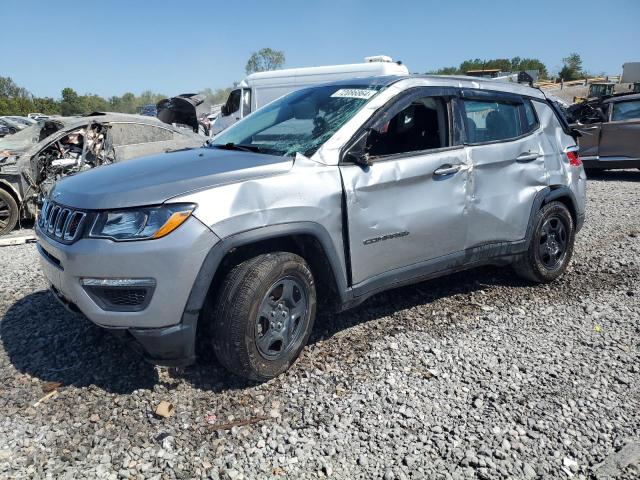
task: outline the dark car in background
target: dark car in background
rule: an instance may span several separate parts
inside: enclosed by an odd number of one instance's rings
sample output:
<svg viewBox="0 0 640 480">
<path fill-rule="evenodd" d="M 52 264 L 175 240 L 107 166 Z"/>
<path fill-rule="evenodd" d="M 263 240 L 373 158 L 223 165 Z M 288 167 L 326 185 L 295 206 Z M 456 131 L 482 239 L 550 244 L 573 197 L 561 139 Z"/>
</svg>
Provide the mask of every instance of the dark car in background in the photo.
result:
<svg viewBox="0 0 640 480">
<path fill-rule="evenodd" d="M 5 133 L 5 135 L 12 135 L 28 126 L 18 122 L 7 117 L 0 117 L 0 126 L 4 127 L 4 129 L 9 133 Z"/>
<path fill-rule="evenodd" d="M 8 127 L 3 124 L 0 124 L 0 138 L 4 137 L 11 134 L 12 133 Z"/>
<path fill-rule="evenodd" d="M 579 139 L 580 156 L 586 169 L 594 170 L 640 168 L 640 94 L 611 95 L 609 98 L 577 104 L 569 108 L 568 112 L 573 128 L 579 131 L 581 135 Z"/>
<path fill-rule="evenodd" d="M 147 116 L 156 117 L 158 112 L 157 111 L 156 105 L 152 104 L 148 104 L 143 106 L 140 111 L 140 115 Z"/>
</svg>

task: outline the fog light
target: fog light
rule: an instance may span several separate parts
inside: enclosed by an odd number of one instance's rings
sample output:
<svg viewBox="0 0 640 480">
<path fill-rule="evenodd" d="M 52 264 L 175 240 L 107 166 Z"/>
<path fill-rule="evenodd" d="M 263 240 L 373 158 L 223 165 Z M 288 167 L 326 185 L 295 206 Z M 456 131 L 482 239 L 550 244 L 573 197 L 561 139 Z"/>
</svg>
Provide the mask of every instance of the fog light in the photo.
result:
<svg viewBox="0 0 640 480">
<path fill-rule="evenodd" d="M 120 278 L 82 278 L 81 283 L 84 289 L 94 302 L 102 309 L 108 311 L 127 311 L 131 312 L 144 310 L 148 306 L 154 291 L 157 282 L 151 278 L 130 279 Z"/>
</svg>

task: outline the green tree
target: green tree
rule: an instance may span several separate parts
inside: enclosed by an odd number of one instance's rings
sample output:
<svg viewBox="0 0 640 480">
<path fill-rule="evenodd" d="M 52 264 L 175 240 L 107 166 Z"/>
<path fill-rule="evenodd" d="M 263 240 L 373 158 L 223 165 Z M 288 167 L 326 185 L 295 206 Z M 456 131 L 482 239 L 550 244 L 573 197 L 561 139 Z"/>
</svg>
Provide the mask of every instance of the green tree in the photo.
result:
<svg viewBox="0 0 640 480">
<path fill-rule="evenodd" d="M 582 69 L 582 61 L 580 55 L 577 53 L 570 53 L 567 57 L 563 58 L 563 66 L 559 73 L 560 78 L 566 81 L 576 80 L 584 77 L 585 73 Z"/>
<path fill-rule="evenodd" d="M 253 53 L 247 62 L 245 69 L 247 74 L 264 71 L 275 70 L 281 68 L 285 63 L 285 56 L 283 51 L 272 50 L 271 48 L 263 48 L 258 51 Z"/>
<path fill-rule="evenodd" d="M 31 93 L 24 88 L 19 86 L 9 77 L 4 77 L 0 76 L 0 97 L 15 99 L 16 98 L 31 98 Z"/>
<path fill-rule="evenodd" d="M 68 87 L 63 89 L 61 93 L 62 99 L 60 106 L 61 113 L 63 116 L 74 115 L 84 113 L 81 103 L 80 97 L 74 89 Z"/>
<path fill-rule="evenodd" d="M 517 72 L 529 70 L 537 70 L 539 73 L 539 78 L 544 79 L 548 77 L 548 72 L 546 67 L 539 59 L 531 58 L 526 58 L 514 57 L 511 61 L 511 72 Z"/>
<path fill-rule="evenodd" d="M 443 67 L 439 69 L 426 72 L 427 74 L 442 75 L 452 75 L 459 74 L 460 72 L 458 67 L 452 67 L 454 66 L 450 67 Z"/>
</svg>

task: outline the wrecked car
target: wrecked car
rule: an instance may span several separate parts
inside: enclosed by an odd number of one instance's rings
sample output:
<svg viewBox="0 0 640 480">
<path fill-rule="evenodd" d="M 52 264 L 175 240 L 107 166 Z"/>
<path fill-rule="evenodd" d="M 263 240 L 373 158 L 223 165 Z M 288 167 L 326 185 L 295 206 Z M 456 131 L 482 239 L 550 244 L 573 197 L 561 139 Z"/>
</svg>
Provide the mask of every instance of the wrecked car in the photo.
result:
<svg viewBox="0 0 640 480">
<path fill-rule="evenodd" d="M 568 110 L 571 120 L 576 123 L 571 125 L 580 133 L 579 143 L 580 155 L 586 168 L 592 170 L 640 168 L 640 94 L 619 94 L 608 98 L 589 101 L 571 106 Z"/>
<path fill-rule="evenodd" d="M 562 276 L 570 263 L 576 234 L 584 222 L 586 177 L 570 130 L 541 91 L 520 85 L 463 77 L 411 76 L 406 75 L 355 79 L 297 90 L 255 111 L 200 148 L 130 161 L 64 178 L 48 194 L 36 227 L 40 264 L 55 296 L 66 307 L 120 336 L 156 364 L 176 366 L 194 362 L 197 333 L 230 372 L 262 382 L 287 370 L 304 348 L 313 326 L 318 307 L 348 310 L 380 291 L 482 265 L 512 265 L 518 274 L 535 283 L 549 283 Z"/>
<path fill-rule="evenodd" d="M 168 125 L 154 118 L 123 114 L 93 114 L 85 117 L 71 117 L 41 120 L 10 136 L 0 139 L 0 235 L 10 232 L 20 219 L 34 218 L 42 198 L 59 178 L 89 169 L 145 155 L 155 154 L 183 148 L 201 146 L 205 139 L 187 130 Z"/>
</svg>

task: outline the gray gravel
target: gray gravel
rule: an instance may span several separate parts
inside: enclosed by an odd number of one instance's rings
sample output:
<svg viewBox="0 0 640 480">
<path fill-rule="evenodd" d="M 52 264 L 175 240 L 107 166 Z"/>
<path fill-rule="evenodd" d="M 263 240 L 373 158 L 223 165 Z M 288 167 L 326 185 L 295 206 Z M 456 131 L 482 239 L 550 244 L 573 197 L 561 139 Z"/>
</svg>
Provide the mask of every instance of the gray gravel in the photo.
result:
<svg viewBox="0 0 640 480">
<path fill-rule="evenodd" d="M 38 271 L 34 244 L 0 248 L 0 318 L 0 477 L 195 478 L 385 478 L 637 478 L 640 473 L 640 171 L 604 173 L 589 181 L 588 222 L 578 238 L 573 264 L 565 278 L 549 286 L 529 286 L 508 269 L 484 268 L 378 295 L 353 312 L 320 316 L 311 342 L 290 372 L 264 385 L 247 384 L 226 374 L 212 359 L 184 370 L 155 369 L 88 321 L 71 315 L 55 303 Z M 152 413 L 162 399 L 175 404 L 175 414 L 166 420 Z M 256 423 L 219 431 L 214 426 L 242 419 Z M 50 386 L 46 382 L 61 382 L 58 392 L 34 406 Z"/>
</svg>

